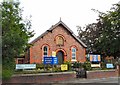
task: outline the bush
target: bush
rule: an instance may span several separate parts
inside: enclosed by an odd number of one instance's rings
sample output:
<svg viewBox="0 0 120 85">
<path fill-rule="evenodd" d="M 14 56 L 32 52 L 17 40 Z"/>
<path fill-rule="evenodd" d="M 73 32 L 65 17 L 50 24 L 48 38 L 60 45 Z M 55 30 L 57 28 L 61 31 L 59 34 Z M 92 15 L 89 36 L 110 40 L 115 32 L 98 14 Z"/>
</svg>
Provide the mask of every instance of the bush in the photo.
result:
<svg viewBox="0 0 120 85">
<path fill-rule="evenodd" d="M 107 68 L 106 67 L 106 63 L 105 62 L 101 62 L 101 66 L 102 70 L 106 70 Z"/>
<path fill-rule="evenodd" d="M 88 62 L 84 62 L 83 67 L 85 70 L 92 70 L 91 65 L 91 63 L 87 61 Z"/>
<path fill-rule="evenodd" d="M 4 80 L 9 79 L 10 79 L 13 74 L 14 74 L 15 68 L 15 62 L 11 60 L 13 59 L 6 58 L 6 60 L 3 60 L 2 63 L 2 79 L 6 79 Z"/>
<path fill-rule="evenodd" d="M 59 67 L 55 65 L 53 69 L 54 72 L 61 72 L 61 67 Z"/>
<path fill-rule="evenodd" d="M 13 71 L 9 69 L 4 69 L 6 70 L 2 70 L 2 79 L 6 80 L 11 78 L 12 74 L 13 76 Z"/>
<path fill-rule="evenodd" d="M 36 64 L 36 69 L 44 69 L 44 64 Z"/>
<path fill-rule="evenodd" d="M 78 62 L 73 63 L 73 66 L 71 67 L 76 68 L 82 68 L 82 63 Z"/>
</svg>

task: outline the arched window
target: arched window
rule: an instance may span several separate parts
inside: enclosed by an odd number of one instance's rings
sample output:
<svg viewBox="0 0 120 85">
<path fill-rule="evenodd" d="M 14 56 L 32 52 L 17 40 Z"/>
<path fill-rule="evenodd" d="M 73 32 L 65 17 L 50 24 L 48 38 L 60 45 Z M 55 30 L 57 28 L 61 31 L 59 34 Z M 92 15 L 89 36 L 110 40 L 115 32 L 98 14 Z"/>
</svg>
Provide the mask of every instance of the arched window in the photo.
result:
<svg viewBox="0 0 120 85">
<path fill-rule="evenodd" d="M 48 46 L 44 46 L 43 49 L 43 57 L 47 57 L 48 55 Z"/>
<path fill-rule="evenodd" d="M 73 47 L 71 49 L 71 54 L 72 60 L 76 60 L 76 49 L 77 48 Z"/>
<path fill-rule="evenodd" d="M 64 40 L 62 36 L 57 36 L 56 40 L 56 44 L 59 45 L 64 45 Z"/>
</svg>

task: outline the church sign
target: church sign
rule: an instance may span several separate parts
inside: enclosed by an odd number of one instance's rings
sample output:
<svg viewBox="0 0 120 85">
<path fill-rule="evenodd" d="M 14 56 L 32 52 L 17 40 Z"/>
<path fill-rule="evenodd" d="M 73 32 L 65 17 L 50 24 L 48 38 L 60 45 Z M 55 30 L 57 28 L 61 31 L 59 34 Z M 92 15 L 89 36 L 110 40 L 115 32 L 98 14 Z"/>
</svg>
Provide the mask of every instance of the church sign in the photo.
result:
<svg viewBox="0 0 120 85">
<path fill-rule="evenodd" d="M 66 64 L 61 64 L 61 69 L 62 71 L 67 70 L 68 70 L 68 65 Z"/>
<path fill-rule="evenodd" d="M 21 69 L 35 69 L 36 68 L 36 64 L 16 64 L 16 70 Z"/>
<path fill-rule="evenodd" d="M 58 58 L 56 57 L 44 57 L 44 64 L 50 64 L 51 65 L 58 64 Z"/>
</svg>

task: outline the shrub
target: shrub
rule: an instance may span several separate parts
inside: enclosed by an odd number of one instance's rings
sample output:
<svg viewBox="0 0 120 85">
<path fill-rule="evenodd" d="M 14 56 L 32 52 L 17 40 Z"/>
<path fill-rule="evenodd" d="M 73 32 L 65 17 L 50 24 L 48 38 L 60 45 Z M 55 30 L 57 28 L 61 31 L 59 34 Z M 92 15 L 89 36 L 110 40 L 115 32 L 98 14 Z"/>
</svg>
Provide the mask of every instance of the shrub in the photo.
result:
<svg viewBox="0 0 120 85">
<path fill-rule="evenodd" d="M 71 67 L 76 68 L 82 68 L 82 63 L 78 62 L 73 63 L 73 66 Z"/>
<path fill-rule="evenodd" d="M 44 69 L 44 64 L 36 64 L 36 69 Z"/>
<path fill-rule="evenodd" d="M 106 70 L 107 68 L 106 67 L 106 63 L 105 62 L 101 62 L 101 68 L 102 70 Z"/>
<path fill-rule="evenodd" d="M 84 62 L 83 67 L 85 70 L 92 70 L 91 65 L 91 63 L 87 61 L 88 62 Z"/>
<path fill-rule="evenodd" d="M 13 74 L 13 71 L 9 69 L 5 69 L 3 70 L 2 71 L 2 79 L 6 79 L 4 80 L 10 79 Z"/>
<path fill-rule="evenodd" d="M 5 80 L 3 79 L 7 80 L 5 79 L 10 79 L 12 75 L 13 75 L 15 70 L 13 69 L 15 69 L 15 65 L 14 60 L 13 62 L 11 58 L 11 62 L 9 58 L 8 60 L 7 57 L 5 62 L 5 59 L 2 63 L 2 79 Z"/>
<path fill-rule="evenodd" d="M 59 67 L 55 65 L 53 69 L 54 72 L 61 72 L 61 67 Z"/>
</svg>

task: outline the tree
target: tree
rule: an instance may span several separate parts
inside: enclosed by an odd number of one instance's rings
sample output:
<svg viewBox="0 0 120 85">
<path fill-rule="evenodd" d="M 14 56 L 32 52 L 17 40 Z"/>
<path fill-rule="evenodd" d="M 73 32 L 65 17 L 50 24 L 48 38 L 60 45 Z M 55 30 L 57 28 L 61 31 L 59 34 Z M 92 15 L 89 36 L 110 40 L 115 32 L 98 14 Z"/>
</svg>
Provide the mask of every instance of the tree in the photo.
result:
<svg viewBox="0 0 120 85">
<path fill-rule="evenodd" d="M 2 8 L 1 7 L 2 17 L 2 64 L 3 70 L 2 68 L 3 73 L 2 71 L 3 78 L 9 78 L 12 74 L 14 72 L 15 64 L 14 58 L 17 56 L 20 56 L 21 53 L 24 53 L 25 48 L 28 46 L 28 42 L 29 38 L 33 37 L 33 31 L 30 31 L 31 25 L 31 24 L 30 20 L 23 21 L 22 16 L 22 9 L 19 8 L 19 4 L 21 3 L 18 2 L 3 2 L 0 4 Z"/>
<path fill-rule="evenodd" d="M 78 27 L 78 34 L 79 34 L 79 37 L 87 45 L 87 53 L 98 53 L 94 43 L 95 44 L 98 39 L 99 36 L 100 36 L 101 33 L 101 29 L 99 29 L 99 25 L 101 24 L 98 22 L 97 23 L 88 24 L 88 25 L 86 25 L 86 27 L 84 27 L 84 29 L 81 29 L 81 27 L 80 26 L 77 26 Z M 85 30 L 84 30 L 85 29 Z"/>
<path fill-rule="evenodd" d="M 89 53 L 93 52 L 91 53 L 99 53 L 104 55 L 117 57 L 120 56 L 120 44 L 119 46 L 120 40 L 120 5 L 118 4 L 114 5 L 111 9 L 111 10 L 106 13 L 99 12 L 99 20 L 98 18 L 96 23 L 94 23 L 90 24 L 85 27 L 85 31 L 82 29 L 81 31 L 80 26 L 78 31 L 80 39 L 82 39 L 88 47 L 87 50 L 88 48 L 87 52 Z"/>
<path fill-rule="evenodd" d="M 114 5 L 111 9 L 111 10 L 106 13 L 104 13 L 100 14 L 99 18 L 100 16 L 101 25 L 102 33 L 100 37 L 99 36 L 99 40 L 96 45 L 97 45 L 97 49 L 100 49 L 101 52 L 109 56 L 112 56 L 116 57 L 120 56 L 120 44 L 119 46 L 120 40 L 120 5 L 118 4 Z"/>
</svg>

